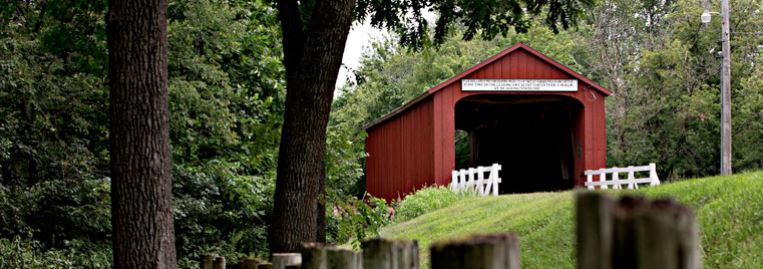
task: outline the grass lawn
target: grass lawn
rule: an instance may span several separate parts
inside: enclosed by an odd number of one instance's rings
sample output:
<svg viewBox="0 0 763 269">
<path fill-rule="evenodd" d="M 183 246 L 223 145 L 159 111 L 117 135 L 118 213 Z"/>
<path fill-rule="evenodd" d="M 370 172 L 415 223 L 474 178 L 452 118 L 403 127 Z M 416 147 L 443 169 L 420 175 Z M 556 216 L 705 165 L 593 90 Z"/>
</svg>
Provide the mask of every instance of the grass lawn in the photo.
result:
<svg viewBox="0 0 763 269">
<path fill-rule="evenodd" d="M 385 227 L 382 232 L 382 237 L 413 239 L 419 240 L 422 266 L 429 269 L 429 245 L 434 241 L 477 233 L 513 231 L 519 235 L 522 267 L 531 269 L 560 268 L 574 268 L 574 191 L 507 195 L 495 197 L 468 198 L 451 206 L 425 214 L 409 221 Z M 726 177 L 713 177 L 680 181 L 642 189 L 634 192 L 644 194 L 649 197 L 660 197 L 671 196 L 693 208 L 700 223 L 705 268 L 763 268 L 763 172 L 749 172 Z"/>
</svg>

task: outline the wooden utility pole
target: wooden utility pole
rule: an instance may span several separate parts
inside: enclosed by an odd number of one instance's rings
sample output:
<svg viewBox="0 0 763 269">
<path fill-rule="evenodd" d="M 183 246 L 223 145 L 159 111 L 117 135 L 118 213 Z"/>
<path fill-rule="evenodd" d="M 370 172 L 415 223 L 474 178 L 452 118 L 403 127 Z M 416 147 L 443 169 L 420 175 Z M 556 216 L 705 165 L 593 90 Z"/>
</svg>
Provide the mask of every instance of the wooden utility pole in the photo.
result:
<svg viewBox="0 0 763 269">
<path fill-rule="evenodd" d="M 720 169 L 721 175 L 728 175 L 732 174 L 732 141 L 731 118 L 731 73 L 730 69 L 731 65 L 730 42 L 729 15 L 729 0 L 721 0 L 722 34 L 722 61 L 721 84 L 721 162 Z"/>
</svg>

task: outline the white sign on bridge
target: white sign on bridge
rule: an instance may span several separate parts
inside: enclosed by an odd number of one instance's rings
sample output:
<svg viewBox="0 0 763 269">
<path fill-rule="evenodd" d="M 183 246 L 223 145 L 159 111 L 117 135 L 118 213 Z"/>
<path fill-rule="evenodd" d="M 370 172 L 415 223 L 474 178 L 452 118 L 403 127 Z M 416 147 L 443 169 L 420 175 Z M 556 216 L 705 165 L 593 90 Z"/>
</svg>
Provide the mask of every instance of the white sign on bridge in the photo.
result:
<svg viewBox="0 0 763 269">
<path fill-rule="evenodd" d="M 462 91 L 520 91 L 543 92 L 576 92 L 578 88 L 578 80 L 554 79 L 462 79 Z"/>
</svg>

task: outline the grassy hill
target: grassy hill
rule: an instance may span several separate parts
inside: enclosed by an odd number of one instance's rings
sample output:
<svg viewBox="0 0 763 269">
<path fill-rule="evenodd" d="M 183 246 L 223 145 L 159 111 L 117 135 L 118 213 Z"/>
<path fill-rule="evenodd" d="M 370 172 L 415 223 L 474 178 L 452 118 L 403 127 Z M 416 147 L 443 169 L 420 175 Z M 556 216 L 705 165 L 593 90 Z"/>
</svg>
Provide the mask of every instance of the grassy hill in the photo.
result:
<svg viewBox="0 0 763 269">
<path fill-rule="evenodd" d="M 419 240 L 424 267 L 429 268 L 429 245 L 434 241 L 477 233 L 515 231 L 520 238 L 522 268 L 574 268 L 574 236 L 573 190 L 564 192 L 540 193 L 471 198 L 458 202 L 454 205 L 425 214 L 409 221 L 389 226 L 382 230 L 382 237 L 414 239 Z M 671 196 L 693 208 L 700 222 L 705 268 L 763 268 L 763 172 L 754 172 L 725 177 L 715 177 L 687 180 L 634 191 L 650 197 Z"/>
</svg>

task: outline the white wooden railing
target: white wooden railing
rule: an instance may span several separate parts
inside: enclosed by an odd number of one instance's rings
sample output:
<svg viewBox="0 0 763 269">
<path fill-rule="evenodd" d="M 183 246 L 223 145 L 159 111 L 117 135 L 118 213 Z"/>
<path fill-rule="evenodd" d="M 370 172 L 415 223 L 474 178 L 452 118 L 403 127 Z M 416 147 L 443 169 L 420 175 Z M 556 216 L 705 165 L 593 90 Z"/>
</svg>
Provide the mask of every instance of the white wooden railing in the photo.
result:
<svg viewBox="0 0 763 269">
<path fill-rule="evenodd" d="M 660 182 L 656 172 L 656 166 L 653 162 L 645 166 L 630 166 L 622 168 L 615 167 L 611 168 L 606 168 L 595 170 L 586 170 L 587 181 L 585 184 L 588 189 L 593 189 L 597 186 L 601 189 L 608 189 L 610 185 L 614 189 L 622 189 L 622 185 L 626 185 L 627 189 L 638 189 L 638 184 L 644 184 L 648 183 L 651 186 L 659 185 Z M 635 178 L 635 172 L 648 172 L 650 176 L 643 178 Z M 627 173 L 627 179 L 620 179 L 620 173 Z M 599 181 L 593 181 L 593 175 L 599 175 Z M 611 175 L 608 179 L 607 174 Z"/>
<path fill-rule="evenodd" d="M 452 182 L 450 186 L 453 191 L 457 191 L 473 189 L 482 196 L 486 196 L 491 194 L 496 197 L 499 193 L 499 183 L 501 183 L 501 179 L 498 172 L 501 170 L 501 165 L 496 163 L 491 166 L 481 166 L 474 168 L 455 170 L 452 171 Z M 487 177 L 485 177 L 485 173 L 489 173 Z"/>
</svg>

